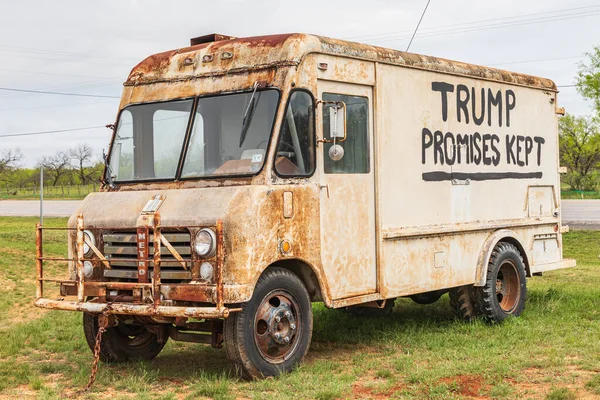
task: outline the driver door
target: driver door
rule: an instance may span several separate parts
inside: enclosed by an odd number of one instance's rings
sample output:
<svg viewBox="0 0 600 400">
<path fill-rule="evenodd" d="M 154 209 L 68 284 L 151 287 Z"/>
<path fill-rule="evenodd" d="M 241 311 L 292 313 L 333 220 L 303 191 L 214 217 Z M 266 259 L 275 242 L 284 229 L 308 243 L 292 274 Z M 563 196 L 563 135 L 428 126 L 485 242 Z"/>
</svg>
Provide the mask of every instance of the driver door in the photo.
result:
<svg viewBox="0 0 600 400">
<path fill-rule="evenodd" d="M 344 156 L 338 161 L 331 160 L 329 153 L 332 143 L 321 142 L 319 150 L 321 244 L 321 256 L 324 269 L 333 299 L 338 299 L 373 293 L 377 290 L 375 211 L 375 192 L 373 145 L 373 123 L 372 88 L 367 86 L 319 80 L 319 98 L 325 102 L 329 101 L 336 102 L 343 101 L 346 105 L 346 140 L 338 143 L 344 150 Z M 322 103 L 318 120 L 322 139 L 330 139 L 329 132 L 331 104 Z"/>
</svg>

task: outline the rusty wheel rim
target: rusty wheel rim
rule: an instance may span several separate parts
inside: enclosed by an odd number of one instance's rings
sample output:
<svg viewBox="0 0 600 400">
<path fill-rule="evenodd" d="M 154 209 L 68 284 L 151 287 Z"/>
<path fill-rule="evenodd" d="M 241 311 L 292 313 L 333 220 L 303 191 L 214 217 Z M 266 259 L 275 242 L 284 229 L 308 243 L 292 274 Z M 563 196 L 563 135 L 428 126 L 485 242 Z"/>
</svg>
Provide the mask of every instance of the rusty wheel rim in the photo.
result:
<svg viewBox="0 0 600 400">
<path fill-rule="evenodd" d="M 277 290 L 269 293 L 263 300 L 257 310 L 254 321 L 254 336 L 257 347 L 262 357 L 266 360 L 272 363 L 280 363 L 288 359 L 296 349 L 298 345 L 301 332 L 301 312 L 297 301 L 291 293 L 281 290 Z"/>
<path fill-rule="evenodd" d="M 518 273 L 516 264 L 510 260 L 506 260 L 501 265 L 498 271 L 496 282 L 496 296 L 501 309 L 506 313 L 510 313 L 517 306 L 519 301 L 521 288 L 519 275 Z"/>
</svg>

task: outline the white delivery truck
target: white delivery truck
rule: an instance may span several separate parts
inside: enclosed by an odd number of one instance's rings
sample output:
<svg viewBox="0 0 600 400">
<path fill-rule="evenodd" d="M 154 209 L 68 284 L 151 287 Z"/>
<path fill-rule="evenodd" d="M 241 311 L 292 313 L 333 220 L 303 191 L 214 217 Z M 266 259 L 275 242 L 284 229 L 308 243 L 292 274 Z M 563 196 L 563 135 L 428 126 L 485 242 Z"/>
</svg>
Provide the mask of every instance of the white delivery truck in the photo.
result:
<svg viewBox="0 0 600 400">
<path fill-rule="evenodd" d="M 311 301 L 360 313 L 388 313 L 397 297 L 409 297 L 420 303 L 431 303 L 448 291 L 452 307 L 464 319 L 481 316 L 495 322 L 522 313 L 526 297 L 526 277 L 576 264 L 562 258 L 556 85 L 550 80 L 442 59 L 305 34 L 288 34 L 247 38 L 209 35 L 192 39 L 191 46 L 153 55 L 136 65 L 126 81 L 108 157 L 103 189 L 88 196 L 68 223 L 70 278 L 60 280 L 60 298 L 44 296 L 43 227 L 38 226 L 37 307 L 83 312 L 85 337 L 103 362 L 155 358 L 168 338 L 224 346 L 231 361 L 245 378 L 275 375 L 296 367 L 309 349 L 312 330 Z"/>
</svg>

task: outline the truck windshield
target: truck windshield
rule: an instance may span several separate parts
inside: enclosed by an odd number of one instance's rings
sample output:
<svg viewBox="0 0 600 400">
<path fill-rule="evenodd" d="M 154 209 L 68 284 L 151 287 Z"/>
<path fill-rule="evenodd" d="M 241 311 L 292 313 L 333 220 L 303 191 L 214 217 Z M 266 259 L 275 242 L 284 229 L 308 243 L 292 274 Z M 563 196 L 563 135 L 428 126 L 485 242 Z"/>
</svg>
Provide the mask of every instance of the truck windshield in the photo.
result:
<svg viewBox="0 0 600 400">
<path fill-rule="evenodd" d="M 255 92 L 253 104 L 248 113 L 249 103 L 252 97 L 252 92 L 199 98 L 193 111 L 194 99 L 134 105 L 125 108 L 121 113 L 109 162 L 115 182 L 131 181 L 175 179 L 182 154 L 185 148 L 186 134 L 192 116 L 194 117 L 181 176 L 183 178 L 229 175 L 248 175 L 257 173 L 262 167 L 273 124 L 280 93 L 272 89 Z M 246 114 L 246 126 L 245 137 L 240 146 L 240 138 L 242 131 L 242 120 Z"/>
</svg>

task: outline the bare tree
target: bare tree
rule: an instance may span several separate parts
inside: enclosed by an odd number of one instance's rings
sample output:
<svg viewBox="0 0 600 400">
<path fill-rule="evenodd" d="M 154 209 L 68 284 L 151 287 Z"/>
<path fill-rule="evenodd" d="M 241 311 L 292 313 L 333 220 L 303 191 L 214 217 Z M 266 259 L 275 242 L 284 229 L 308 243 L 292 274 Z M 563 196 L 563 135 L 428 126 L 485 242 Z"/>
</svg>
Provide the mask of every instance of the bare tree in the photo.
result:
<svg viewBox="0 0 600 400">
<path fill-rule="evenodd" d="M 43 166 L 47 175 L 49 176 L 52 181 L 53 186 L 56 186 L 61 178 L 67 174 L 71 168 L 70 161 L 71 160 L 69 155 L 67 152 L 59 151 L 55 155 L 51 156 L 46 156 L 38 161 L 38 166 Z"/>
<path fill-rule="evenodd" d="M 77 173 L 82 184 L 86 184 L 91 174 L 87 171 L 92 157 L 92 150 L 90 146 L 86 144 L 81 144 L 69 150 L 69 156 L 73 159 L 77 160 L 78 165 L 78 169 Z"/>
<path fill-rule="evenodd" d="M 19 167 L 19 163 L 23 157 L 22 152 L 18 149 L 9 149 L 4 151 L 0 156 L 0 181 L 3 181 L 5 185 L 7 194 L 9 194 L 9 190 L 8 186 L 12 176 L 15 169 Z"/>
<path fill-rule="evenodd" d="M 4 151 L 0 157 L 0 174 L 2 174 L 11 171 L 19 166 L 19 163 L 23 157 L 22 152 L 18 149 L 9 149 Z"/>
</svg>

